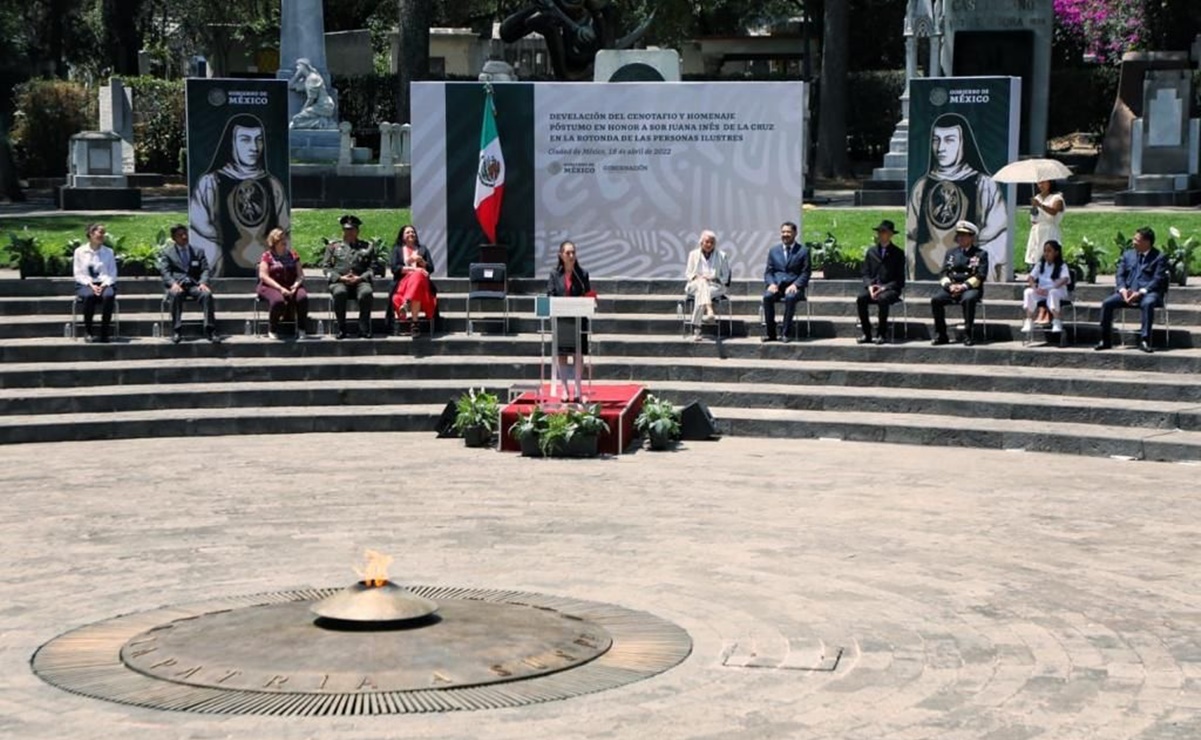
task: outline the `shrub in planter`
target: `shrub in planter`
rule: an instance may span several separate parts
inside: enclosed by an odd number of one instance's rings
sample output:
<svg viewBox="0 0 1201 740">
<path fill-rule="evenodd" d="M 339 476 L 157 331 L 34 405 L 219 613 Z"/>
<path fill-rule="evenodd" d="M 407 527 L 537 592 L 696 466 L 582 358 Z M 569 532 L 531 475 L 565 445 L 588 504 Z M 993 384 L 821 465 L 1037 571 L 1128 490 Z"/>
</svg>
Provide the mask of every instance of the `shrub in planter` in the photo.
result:
<svg viewBox="0 0 1201 740">
<path fill-rule="evenodd" d="M 592 405 L 581 408 L 569 410 L 565 414 L 571 418 L 574 429 L 568 444 L 568 454 L 580 457 L 594 457 L 598 455 L 598 445 L 600 436 L 609 433 L 609 425 L 600 417 L 600 405 Z"/>
<path fill-rule="evenodd" d="M 1180 286 L 1186 286 L 1191 267 L 1199 244 L 1197 237 L 1191 236 L 1186 240 L 1180 241 L 1182 234 L 1175 226 L 1169 228 L 1169 236 L 1165 253 L 1169 261 L 1171 276 L 1171 280 Z"/>
<path fill-rule="evenodd" d="M 539 407 L 534 407 L 528 415 L 519 415 L 515 423 L 511 425 L 508 431 L 511 438 L 519 442 L 522 455 L 528 457 L 536 457 L 542 454 L 539 446 L 540 436 L 546 425 L 546 415 Z"/>
<path fill-rule="evenodd" d="M 546 416 L 546 423 L 539 436 L 538 446 L 543 456 L 552 457 L 561 457 L 568 454 L 568 448 L 576 431 L 575 423 L 569 413 L 554 413 Z"/>
<path fill-rule="evenodd" d="M 646 400 L 639 415 L 635 420 L 634 425 L 636 430 L 649 440 L 651 450 L 668 450 L 679 436 L 680 430 L 680 414 L 673 404 L 650 394 Z"/>
<path fill-rule="evenodd" d="M 485 447 L 492 441 L 493 432 L 499 421 L 499 402 L 497 396 L 482 389 L 478 391 L 471 389 L 456 401 L 456 415 L 453 428 L 464 438 L 465 447 Z"/>
</svg>

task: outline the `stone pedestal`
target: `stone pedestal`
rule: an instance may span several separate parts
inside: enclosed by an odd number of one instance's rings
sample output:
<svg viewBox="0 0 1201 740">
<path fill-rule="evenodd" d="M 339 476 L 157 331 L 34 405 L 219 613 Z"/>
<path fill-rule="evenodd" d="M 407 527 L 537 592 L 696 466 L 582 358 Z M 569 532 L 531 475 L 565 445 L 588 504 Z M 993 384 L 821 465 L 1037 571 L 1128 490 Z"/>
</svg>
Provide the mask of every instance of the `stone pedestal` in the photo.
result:
<svg viewBox="0 0 1201 740">
<path fill-rule="evenodd" d="M 681 61 L 677 51 L 669 49 L 654 49 L 622 50 L 604 49 L 597 52 L 594 63 L 594 82 L 636 82 L 659 81 L 679 82 L 681 78 Z"/>
<path fill-rule="evenodd" d="M 122 137 L 113 131 L 89 131 L 71 136 L 69 168 L 67 184 L 58 189 L 56 196 L 60 208 L 64 210 L 133 210 L 141 208 L 141 189 L 129 187 L 126 176 L 122 173 Z"/>
<path fill-rule="evenodd" d="M 303 130 L 293 129 L 289 131 L 290 155 L 292 159 L 299 162 L 332 164 L 338 162 L 341 148 L 341 137 L 339 131 L 333 129 L 325 130 Z"/>
<path fill-rule="evenodd" d="M 127 174 L 135 172 L 135 157 L 133 135 L 133 124 L 132 91 L 126 88 L 119 79 L 113 78 L 108 84 L 101 87 L 98 96 L 99 130 L 115 132 L 120 138 L 120 172 Z"/>
<path fill-rule="evenodd" d="M 1185 70 L 1155 70 L 1146 73 L 1143 98 L 1143 117 L 1135 118 L 1131 128 L 1129 189 L 1114 196 L 1117 205 L 1153 206 L 1158 205 L 1192 205 L 1201 201 L 1201 120 L 1192 117 L 1192 96 L 1191 73 Z"/>
<path fill-rule="evenodd" d="M 1100 175 L 1117 175 L 1126 176 L 1131 174 L 1131 144 L 1133 121 L 1143 115 L 1145 77 L 1149 72 L 1159 70 L 1188 70 L 1190 65 L 1185 52 L 1127 52 L 1122 58 L 1117 97 L 1113 105 L 1095 172 Z"/>
</svg>

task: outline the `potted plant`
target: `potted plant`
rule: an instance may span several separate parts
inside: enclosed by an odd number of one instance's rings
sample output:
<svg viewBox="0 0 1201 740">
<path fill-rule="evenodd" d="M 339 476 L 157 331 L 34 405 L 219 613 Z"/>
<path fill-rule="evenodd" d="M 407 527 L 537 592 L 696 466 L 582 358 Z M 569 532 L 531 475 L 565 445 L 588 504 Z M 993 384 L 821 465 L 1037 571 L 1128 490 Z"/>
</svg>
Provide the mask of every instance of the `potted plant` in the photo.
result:
<svg viewBox="0 0 1201 740">
<path fill-rule="evenodd" d="M 828 232 L 826 238 L 823 242 L 812 242 L 805 244 L 810 251 L 812 268 L 821 270 L 825 279 L 849 279 L 859 277 L 862 267 L 862 257 L 857 258 L 848 251 L 843 249 L 833 234 Z"/>
<path fill-rule="evenodd" d="M 546 422 L 539 436 L 538 441 L 539 448 L 543 456 L 552 457 L 558 457 L 565 456 L 576 430 L 575 422 L 569 413 L 555 413 L 546 415 Z"/>
<path fill-rule="evenodd" d="M 648 439 L 651 450 L 667 450 L 679 435 L 680 429 L 680 414 L 673 404 L 650 394 L 644 403 L 641 411 L 634 423 L 635 429 Z"/>
<path fill-rule="evenodd" d="M 570 410 L 566 413 L 571 419 L 574 426 L 574 430 L 568 442 L 568 454 L 579 457 L 596 457 L 598 453 L 599 437 L 610 432 L 609 426 L 601 417 L 599 404 L 594 404 Z"/>
<path fill-rule="evenodd" d="M 511 425 L 508 431 L 511 438 L 519 442 L 522 456 L 535 457 L 542 455 L 539 445 L 540 437 L 547 424 L 547 416 L 540 408 L 535 406 L 527 415 L 519 415 L 515 423 Z"/>
<path fill-rule="evenodd" d="M 1102 265 L 1105 255 L 1104 251 L 1085 235 L 1077 247 L 1072 250 L 1068 257 L 1068 263 L 1078 267 L 1085 281 L 1090 284 L 1096 284 L 1098 272 Z M 1120 232 L 1117 239 L 1122 239 Z"/>
<path fill-rule="evenodd" d="M 493 432 L 499 421 L 499 402 L 497 396 L 482 389 L 478 390 L 471 389 L 456 400 L 456 415 L 454 423 L 455 430 L 462 436 L 466 447 L 485 447 L 492 441 Z"/>
<path fill-rule="evenodd" d="M 39 241 L 36 236 L 10 233 L 10 243 L 5 247 L 6 257 L 10 264 L 15 263 L 19 270 L 21 279 L 45 274 L 45 264 Z"/>
<path fill-rule="evenodd" d="M 1192 260 L 1199 244 L 1196 236 L 1191 236 L 1186 240 L 1180 243 L 1181 233 L 1175 226 L 1169 228 L 1169 236 L 1166 253 L 1169 262 L 1171 273 L 1171 278 L 1178 286 L 1186 286 Z"/>
</svg>

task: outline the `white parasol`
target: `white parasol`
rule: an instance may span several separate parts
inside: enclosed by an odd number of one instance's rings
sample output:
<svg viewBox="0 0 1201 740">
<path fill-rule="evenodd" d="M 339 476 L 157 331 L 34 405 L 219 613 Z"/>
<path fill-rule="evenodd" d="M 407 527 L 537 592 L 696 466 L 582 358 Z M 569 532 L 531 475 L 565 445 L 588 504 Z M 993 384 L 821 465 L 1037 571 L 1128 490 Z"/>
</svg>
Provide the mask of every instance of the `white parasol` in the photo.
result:
<svg viewBox="0 0 1201 740">
<path fill-rule="evenodd" d="M 1021 160 L 1007 164 L 991 176 L 996 182 L 1011 183 L 1036 183 L 1042 181 L 1051 181 L 1065 179 L 1072 176 L 1071 170 L 1062 163 L 1056 160 L 1043 158 Z"/>
</svg>

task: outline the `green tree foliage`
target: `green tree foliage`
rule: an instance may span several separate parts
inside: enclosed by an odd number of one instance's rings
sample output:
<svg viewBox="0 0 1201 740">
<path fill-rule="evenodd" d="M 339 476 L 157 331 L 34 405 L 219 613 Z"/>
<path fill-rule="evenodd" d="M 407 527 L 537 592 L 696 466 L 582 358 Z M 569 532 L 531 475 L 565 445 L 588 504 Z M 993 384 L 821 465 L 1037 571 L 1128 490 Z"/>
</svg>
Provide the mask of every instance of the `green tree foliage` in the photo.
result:
<svg viewBox="0 0 1201 740">
<path fill-rule="evenodd" d="M 71 135 L 84 130 L 95 130 L 98 122 L 97 102 L 95 92 L 78 83 L 56 80 L 32 80 L 18 86 L 15 92 L 18 113 L 12 135 L 18 169 L 25 177 L 60 176 L 66 174 L 69 143 Z"/>
</svg>

